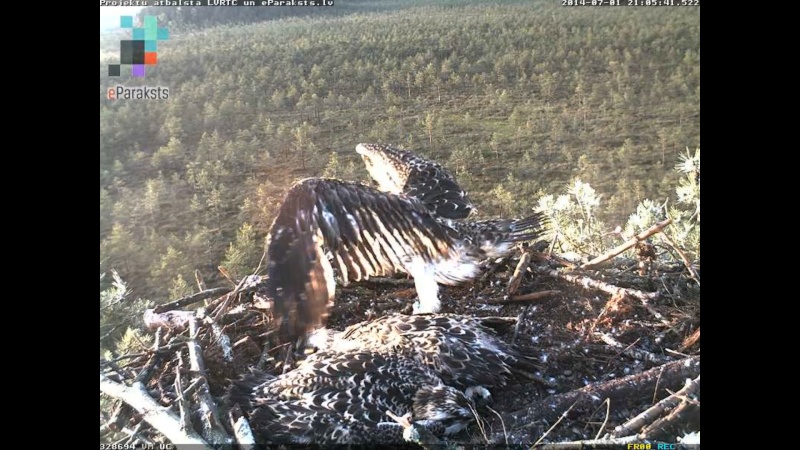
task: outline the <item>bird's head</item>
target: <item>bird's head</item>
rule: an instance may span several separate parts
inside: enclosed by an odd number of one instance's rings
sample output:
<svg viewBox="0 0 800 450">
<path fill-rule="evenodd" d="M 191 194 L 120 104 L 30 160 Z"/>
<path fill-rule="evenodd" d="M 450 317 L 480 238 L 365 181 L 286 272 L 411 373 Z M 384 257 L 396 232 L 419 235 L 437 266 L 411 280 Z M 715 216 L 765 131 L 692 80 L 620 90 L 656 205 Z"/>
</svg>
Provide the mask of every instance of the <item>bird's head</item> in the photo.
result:
<svg viewBox="0 0 800 450">
<path fill-rule="evenodd" d="M 406 182 L 407 176 L 404 172 L 405 164 L 402 159 L 405 152 L 394 147 L 378 144 L 365 144 L 364 143 L 356 145 L 356 150 L 361 156 L 370 175 L 378 184 L 380 189 L 387 192 L 398 194 L 402 192 Z"/>
<path fill-rule="evenodd" d="M 440 422 L 445 428 L 444 434 L 453 434 L 459 432 L 478 418 L 474 401 L 463 392 L 450 386 L 441 385 L 437 386 L 426 386 L 417 391 L 414 398 L 413 414 L 415 421 L 433 421 Z M 481 396 L 479 392 L 475 391 L 469 394 Z"/>
</svg>

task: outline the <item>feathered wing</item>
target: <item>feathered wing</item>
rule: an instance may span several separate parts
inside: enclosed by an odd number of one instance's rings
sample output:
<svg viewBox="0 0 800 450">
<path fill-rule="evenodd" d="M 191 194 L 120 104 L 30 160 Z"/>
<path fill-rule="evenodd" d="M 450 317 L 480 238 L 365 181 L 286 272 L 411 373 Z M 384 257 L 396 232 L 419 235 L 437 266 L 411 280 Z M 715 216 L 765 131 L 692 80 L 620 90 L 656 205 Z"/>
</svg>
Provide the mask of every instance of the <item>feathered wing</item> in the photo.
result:
<svg viewBox="0 0 800 450">
<path fill-rule="evenodd" d="M 448 384 L 464 390 L 472 386 L 482 386 L 488 388 L 505 385 L 507 379 L 514 373 L 533 373 L 538 369 L 535 357 L 521 354 L 517 348 L 504 342 L 498 337 L 494 328 L 514 324 L 515 319 L 496 317 L 476 317 L 448 314 L 422 315 L 409 315 L 395 314 L 352 326 L 336 337 L 331 346 L 331 350 L 354 348 L 367 349 L 406 348 L 418 362 L 435 371 Z"/>
<path fill-rule="evenodd" d="M 452 219 L 464 219 L 475 209 L 466 192 L 458 184 L 454 176 L 438 163 L 421 157 L 409 151 L 388 145 L 363 143 L 356 146 L 356 150 L 362 157 L 372 178 L 379 184 L 382 190 L 398 194 L 403 194 L 420 200 L 435 216 Z"/>
<path fill-rule="evenodd" d="M 313 178 L 301 181 L 290 189 L 271 228 L 267 250 L 269 260 L 264 293 L 274 301 L 276 313 L 283 318 L 284 331 L 292 338 L 312 330 L 322 324 L 333 301 L 335 283 L 331 264 L 325 256 L 325 248 L 333 255 L 333 261 L 345 282 L 407 269 L 408 266 L 428 266 L 455 256 L 452 238 L 418 200 L 382 192 L 364 185 L 330 179 Z"/>
<path fill-rule="evenodd" d="M 536 240 L 542 237 L 547 219 L 543 213 L 536 213 L 523 219 L 493 219 L 469 222 L 465 222 L 443 219 L 439 220 L 455 242 L 460 252 L 481 259 L 505 256 L 515 243 Z"/>
<path fill-rule="evenodd" d="M 488 317 L 479 318 L 446 314 L 421 316 L 396 314 L 352 326 L 334 337 L 329 347 L 308 357 L 293 370 L 277 376 L 257 372 L 233 383 L 226 398 L 227 405 L 238 404 L 247 415 L 260 443 L 313 443 L 317 444 L 402 443 L 401 429 L 386 416 L 387 409 L 400 416 L 412 412 L 414 422 L 427 428 L 437 436 L 458 432 L 474 420 L 474 401 L 490 399 L 489 389 L 503 386 L 511 375 L 535 371 L 534 359 L 521 354 L 516 347 L 501 340 L 493 328 L 513 326 L 514 318 Z"/>
<path fill-rule="evenodd" d="M 402 442 L 402 429 L 385 415 L 388 410 L 400 415 L 416 411 L 415 420 L 428 421 L 442 432 L 455 425 L 454 431 L 473 419 L 469 401 L 460 391 L 445 385 L 433 370 L 420 365 L 412 358 L 400 352 L 384 349 L 380 351 L 356 351 L 344 353 L 321 352 L 312 355 L 293 370 L 277 377 L 260 374 L 250 375 L 232 385 L 226 400 L 229 405 L 239 404 L 247 414 L 260 443 L 336 444 L 393 443 Z"/>
<path fill-rule="evenodd" d="M 469 222 L 456 221 L 448 219 L 437 218 L 453 241 L 458 259 L 453 258 L 442 261 L 434 267 L 434 279 L 439 283 L 447 285 L 457 285 L 474 279 L 480 271 L 478 268 L 480 263 L 488 258 L 493 258 L 505 256 L 513 250 L 514 244 L 539 239 L 543 233 L 545 220 L 544 214 L 538 213 L 526 218 L 520 219 L 498 219 Z"/>
</svg>

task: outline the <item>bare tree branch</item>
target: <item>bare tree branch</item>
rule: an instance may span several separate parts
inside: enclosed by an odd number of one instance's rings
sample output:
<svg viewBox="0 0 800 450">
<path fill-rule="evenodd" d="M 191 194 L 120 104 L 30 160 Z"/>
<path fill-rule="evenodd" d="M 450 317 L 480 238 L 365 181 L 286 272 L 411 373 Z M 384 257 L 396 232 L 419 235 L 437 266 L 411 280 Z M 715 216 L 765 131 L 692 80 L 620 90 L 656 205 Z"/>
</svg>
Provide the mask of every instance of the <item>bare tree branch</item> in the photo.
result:
<svg viewBox="0 0 800 450">
<path fill-rule="evenodd" d="M 533 402 L 523 409 L 502 414 L 505 424 L 510 431 L 509 442 L 535 442 L 540 432 L 536 424 L 553 423 L 571 404 L 576 403 L 574 409 L 578 411 L 586 409 L 594 410 L 606 397 L 615 405 L 625 405 L 630 399 L 640 399 L 649 395 L 657 384 L 662 388 L 681 386 L 685 379 L 700 376 L 700 356 L 695 356 L 659 366 L 641 373 L 587 386 L 583 388 L 552 396 Z"/>
<path fill-rule="evenodd" d="M 634 433 L 646 425 L 652 422 L 668 409 L 677 406 L 681 401 L 680 397 L 691 395 L 700 389 L 700 375 L 697 375 L 695 379 L 687 379 L 683 388 L 677 392 L 665 398 L 627 422 L 615 428 L 613 434 L 614 436 L 625 435 Z"/>
<path fill-rule="evenodd" d="M 190 295 L 166 304 L 160 305 L 154 308 L 153 312 L 160 313 L 173 310 L 187 306 L 212 297 L 219 297 L 231 291 L 231 289 L 226 287 L 218 287 L 216 288 L 208 289 L 195 294 Z"/>
<path fill-rule="evenodd" d="M 648 302 L 656 299 L 660 296 L 659 292 L 646 292 L 633 289 L 623 288 L 585 276 L 565 273 L 550 269 L 544 269 L 536 272 L 548 275 L 552 277 L 563 279 L 572 283 L 580 285 L 586 288 L 598 289 L 611 295 L 617 295 L 628 296 L 639 299 L 644 302 Z"/>
<path fill-rule="evenodd" d="M 580 266 L 580 268 L 585 269 L 591 268 L 635 246 L 637 243 L 662 230 L 668 225 L 672 223 L 672 219 L 671 218 L 657 224 L 646 230 L 636 235 L 624 243 L 616 247 Z"/>
<path fill-rule="evenodd" d="M 195 449 L 199 446 L 208 450 L 214 450 L 211 446 L 192 430 L 182 430 L 180 420 L 175 413 L 157 403 L 148 395 L 144 385 L 138 382 L 129 387 L 123 384 L 113 382 L 101 372 L 100 377 L 100 391 L 109 396 L 123 401 L 141 413 L 145 420 L 179 448 L 190 446 Z"/>
<path fill-rule="evenodd" d="M 519 287 L 520 283 L 529 264 L 531 259 L 531 254 L 528 252 L 523 252 L 523 253 L 518 263 L 512 276 L 509 280 L 507 289 L 507 293 L 510 295 L 515 293 Z"/>
<path fill-rule="evenodd" d="M 203 436 L 214 445 L 225 444 L 233 444 L 232 439 L 223 428 L 218 414 L 216 405 L 211 396 L 205 376 L 205 366 L 203 361 L 201 348 L 197 340 L 197 333 L 198 329 L 196 319 L 192 318 L 189 321 L 189 330 L 191 339 L 188 343 L 189 351 L 190 367 L 197 377 L 202 377 L 202 379 L 196 393 L 200 409 L 200 418 L 203 425 Z"/>
</svg>

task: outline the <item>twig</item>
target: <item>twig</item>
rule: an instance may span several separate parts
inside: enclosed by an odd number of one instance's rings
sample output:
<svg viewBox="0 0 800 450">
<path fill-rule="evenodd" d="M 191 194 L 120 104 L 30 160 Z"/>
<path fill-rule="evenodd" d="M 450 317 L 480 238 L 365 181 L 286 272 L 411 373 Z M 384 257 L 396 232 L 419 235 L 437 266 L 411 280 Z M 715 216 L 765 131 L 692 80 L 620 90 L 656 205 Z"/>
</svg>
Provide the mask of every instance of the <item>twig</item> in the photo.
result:
<svg viewBox="0 0 800 450">
<path fill-rule="evenodd" d="M 257 266 L 253 271 L 253 275 L 258 274 L 261 269 L 263 264 L 266 259 L 268 252 L 267 246 L 265 244 L 261 257 Z"/>
<path fill-rule="evenodd" d="M 130 413 L 128 405 L 121 401 L 118 401 L 115 408 L 106 423 L 100 427 L 100 435 L 106 434 L 111 431 L 120 431 L 123 426 L 122 424 L 129 419 Z"/>
<path fill-rule="evenodd" d="M 519 333 L 523 323 L 524 323 L 524 318 L 530 308 L 530 305 L 527 305 L 524 310 L 520 313 L 516 319 L 516 322 L 512 339 L 512 344 L 516 344 Z"/>
<path fill-rule="evenodd" d="M 540 432 L 537 423 L 551 423 L 558 418 L 559 412 L 577 401 L 577 411 L 587 410 L 593 404 L 592 410 L 605 398 L 609 398 L 613 405 L 626 405 L 633 399 L 639 400 L 653 389 L 657 378 L 661 377 L 660 384 L 668 388 L 681 386 L 686 378 L 698 376 L 700 371 L 700 356 L 695 356 L 666 364 L 641 373 L 594 384 L 565 393 L 552 395 L 542 400 L 532 402 L 522 409 L 503 413 L 507 428 L 511 430 L 509 438 L 510 442 L 525 442 L 535 441 Z"/>
<path fill-rule="evenodd" d="M 700 327 L 698 327 L 691 335 L 684 340 L 679 350 L 681 353 L 691 347 L 700 340 Z"/>
<path fill-rule="evenodd" d="M 670 349 L 671 348 L 666 348 L 664 349 L 665 353 L 668 353 L 684 358 L 691 356 L 689 354 Z"/>
<path fill-rule="evenodd" d="M 508 432 L 507 434 L 505 423 L 501 415 L 495 410 L 488 406 L 484 407 L 493 413 L 499 418 L 501 425 L 503 429 L 503 433 L 505 442 L 505 445 L 508 445 Z"/>
<path fill-rule="evenodd" d="M 223 358 L 228 362 L 233 362 L 233 352 L 229 337 L 224 333 L 222 329 L 214 320 L 207 316 L 203 320 L 206 324 L 210 325 L 213 334 L 215 338 L 215 342 L 222 350 Z"/>
<path fill-rule="evenodd" d="M 634 359 L 638 360 L 651 362 L 657 364 L 662 364 L 669 360 L 668 359 L 654 354 L 650 352 L 641 349 L 633 348 L 633 344 L 626 346 L 609 335 L 604 333 L 595 333 L 602 341 L 611 346 L 617 348 L 622 349 L 621 353 Z"/>
<path fill-rule="evenodd" d="M 199 269 L 195 269 L 194 275 L 195 277 L 196 283 L 198 288 L 201 292 L 206 290 L 207 289 L 206 284 L 202 277 L 202 275 Z"/>
<path fill-rule="evenodd" d="M 229 422 L 233 431 L 236 440 L 242 450 L 248 450 L 255 446 L 255 437 L 247 419 L 243 416 L 238 405 L 236 405 L 228 412 Z"/>
<path fill-rule="evenodd" d="M 162 328 L 157 328 L 154 334 L 154 338 L 153 351 L 157 353 L 159 349 L 161 344 L 162 332 Z"/>
<path fill-rule="evenodd" d="M 623 446 L 630 443 L 640 442 L 642 440 L 637 436 L 633 435 L 619 438 L 607 439 L 602 439 L 574 441 L 549 444 L 543 445 L 535 448 L 542 450 L 573 450 L 596 449 L 611 449 L 618 450 Z"/>
<path fill-rule="evenodd" d="M 562 257 L 556 254 L 547 255 L 546 259 L 557 264 L 565 267 L 570 270 L 577 268 L 577 264 Z"/>
<path fill-rule="evenodd" d="M 100 391 L 109 396 L 123 401 L 141 413 L 145 420 L 179 448 L 190 445 L 196 449 L 198 445 L 208 450 L 214 449 L 192 429 L 182 430 L 180 420 L 175 413 L 157 403 L 148 395 L 144 385 L 138 382 L 129 387 L 112 381 L 101 372 L 100 377 Z"/>
<path fill-rule="evenodd" d="M 211 297 L 218 297 L 230 292 L 231 289 L 226 287 L 218 287 L 216 288 L 208 289 L 192 295 L 186 296 L 172 302 L 157 306 L 153 310 L 154 313 L 160 313 L 177 309 L 193 304 Z"/>
<path fill-rule="evenodd" d="M 494 300 L 490 300 L 485 303 L 489 304 L 499 304 L 520 303 L 533 301 L 542 299 L 554 295 L 562 293 L 558 290 L 549 290 L 513 296 L 507 298 Z"/>
<path fill-rule="evenodd" d="M 146 352 L 142 353 L 128 354 L 120 356 L 111 360 L 107 360 L 101 359 L 101 364 L 105 364 L 108 365 L 116 363 L 127 359 L 138 358 L 149 355 Z"/>
<path fill-rule="evenodd" d="M 222 266 L 218 266 L 218 270 L 223 276 L 227 281 L 231 283 L 231 285 L 235 287 L 237 284 L 229 273 L 226 268 Z"/>
<path fill-rule="evenodd" d="M 197 322 L 193 317 L 189 321 L 189 330 L 191 339 L 188 343 L 189 350 L 190 368 L 195 374 L 196 379 L 202 376 L 202 380 L 196 394 L 199 405 L 201 421 L 203 425 L 203 436 L 211 443 L 215 445 L 226 444 L 232 444 L 232 439 L 222 427 L 217 410 L 216 406 L 210 394 L 208 385 L 205 379 L 205 368 L 202 356 L 201 348 L 198 342 L 198 331 Z"/>
<path fill-rule="evenodd" d="M 151 448 L 155 448 L 155 443 L 149 439 L 139 433 L 140 430 L 144 422 L 141 422 L 132 430 L 123 427 L 121 431 L 131 436 L 127 439 L 130 444 L 133 444 L 136 439 L 143 445 L 137 446 L 140 448 L 146 445 Z"/>
<path fill-rule="evenodd" d="M 607 425 L 610 414 L 610 399 L 606 398 L 604 402 L 606 406 L 606 413 L 605 418 L 598 432 L 595 437 L 595 439 L 599 439 L 606 426 Z"/>
<path fill-rule="evenodd" d="M 156 351 L 150 358 L 145 366 L 136 376 L 135 381 L 140 382 L 146 385 L 150 380 L 154 374 L 156 366 L 160 363 L 164 356 L 163 352 Z"/>
<path fill-rule="evenodd" d="M 663 371 L 663 365 L 660 371 L 653 390 L 653 395 L 651 403 L 654 404 L 656 403 L 657 399 L 659 385 Z"/>
<path fill-rule="evenodd" d="M 700 278 L 694 269 L 687 256 L 674 242 L 670 236 L 664 231 L 662 231 L 662 235 L 667 243 L 677 252 L 690 274 L 692 279 L 700 286 Z"/>
<path fill-rule="evenodd" d="M 572 409 L 577 403 L 577 399 L 574 403 L 561 414 L 556 422 L 532 445 L 535 447 L 554 429 Z"/>
<path fill-rule="evenodd" d="M 646 292 L 638 290 L 626 288 L 622 288 L 614 285 L 585 276 L 562 273 L 556 270 L 546 269 L 536 271 L 556 278 L 560 278 L 570 282 L 584 287 L 597 289 L 612 295 L 620 295 L 633 297 L 645 302 L 656 300 L 660 296 L 659 292 Z"/>
<path fill-rule="evenodd" d="M 225 312 L 232 299 L 236 297 L 241 293 L 253 290 L 262 282 L 263 278 L 255 275 L 251 275 L 241 279 L 232 291 L 214 301 L 208 305 L 209 310 L 213 312 L 210 315 L 214 321 L 218 321 Z M 221 301 L 216 307 L 215 303 L 219 303 Z"/>
<path fill-rule="evenodd" d="M 256 365 L 256 369 L 262 370 L 267 362 L 274 360 L 274 358 L 269 354 L 274 348 L 271 349 L 268 344 L 267 340 L 263 346 L 262 352 Z M 274 334 L 276 330 L 271 330 L 266 333 L 267 336 Z M 289 345 L 289 343 L 284 343 L 279 346 L 285 345 Z"/>
<path fill-rule="evenodd" d="M 668 225 L 672 223 L 672 219 L 671 218 L 657 224 L 646 230 L 636 235 L 624 243 L 614 248 L 584 264 L 579 267 L 585 269 L 591 268 L 629 249 L 637 244 L 637 243 L 662 230 Z"/>
<path fill-rule="evenodd" d="M 507 288 L 507 293 L 510 295 L 515 293 L 519 287 L 520 283 L 525 272 L 530 262 L 531 256 L 530 252 L 523 252 L 523 253 L 518 263 L 512 276 L 509 280 Z"/>
<path fill-rule="evenodd" d="M 645 427 L 638 436 L 643 439 L 647 440 L 654 439 L 665 439 L 676 435 L 669 431 L 674 428 L 684 428 L 685 424 L 693 422 L 699 418 L 699 402 L 683 397 L 681 403 L 670 411 L 667 415 L 654 421 L 653 423 Z"/>
<path fill-rule="evenodd" d="M 674 407 L 680 403 L 679 396 L 687 396 L 693 394 L 700 386 L 700 374 L 693 380 L 687 379 L 683 388 L 677 392 L 665 398 L 635 417 L 623 424 L 615 428 L 613 434 L 614 436 L 625 435 L 636 432 L 659 416 L 667 409 Z"/>
<path fill-rule="evenodd" d="M 195 391 L 199 388 L 202 383 L 202 378 L 199 377 L 195 379 L 183 390 L 183 395 L 184 397 L 188 397 L 195 393 Z"/>
<path fill-rule="evenodd" d="M 367 284 L 383 284 L 393 286 L 413 286 L 415 281 L 408 279 L 398 279 L 382 277 L 370 277 L 361 281 Z"/>
<path fill-rule="evenodd" d="M 181 370 L 183 367 L 183 359 L 179 351 L 177 354 L 178 363 L 175 368 L 175 379 L 174 384 L 175 390 L 182 430 L 187 430 L 192 429 L 192 424 L 190 414 L 190 409 L 187 401 L 184 395 L 181 380 Z"/>
<path fill-rule="evenodd" d="M 490 283 L 492 277 L 500 268 L 505 266 L 510 260 L 513 254 L 508 254 L 500 259 L 500 261 L 491 265 L 484 273 L 477 284 L 482 288 L 483 287 Z"/>
<path fill-rule="evenodd" d="M 124 440 L 127 446 L 131 446 L 137 438 L 138 440 L 138 434 L 140 431 L 144 422 L 140 422 L 131 430 L 127 428 L 123 428 L 122 431 L 127 434 L 129 434 L 127 438 L 120 439 L 119 443 Z"/>
<path fill-rule="evenodd" d="M 549 246 L 547 253 L 548 256 L 552 256 L 557 241 L 561 233 L 557 229 L 552 240 Z"/>
</svg>

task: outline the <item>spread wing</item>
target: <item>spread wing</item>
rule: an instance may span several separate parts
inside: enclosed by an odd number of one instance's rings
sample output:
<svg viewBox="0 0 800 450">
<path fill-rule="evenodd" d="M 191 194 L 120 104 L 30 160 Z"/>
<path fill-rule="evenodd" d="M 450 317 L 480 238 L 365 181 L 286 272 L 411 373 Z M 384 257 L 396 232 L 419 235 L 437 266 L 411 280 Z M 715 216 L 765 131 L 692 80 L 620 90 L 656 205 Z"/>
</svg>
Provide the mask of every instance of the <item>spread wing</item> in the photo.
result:
<svg viewBox="0 0 800 450">
<path fill-rule="evenodd" d="M 356 146 L 356 150 L 362 157 L 372 178 L 377 182 L 382 190 L 416 198 L 428 207 L 436 216 L 451 219 L 462 219 L 468 217 L 474 208 L 466 193 L 458 184 L 454 176 L 438 163 L 421 157 L 409 151 L 387 145 L 362 143 Z"/>
<path fill-rule="evenodd" d="M 332 303 L 335 287 L 332 265 L 324 254 L 327 249 L 346 284 L 349 279 L 359 280 L 366 277 L 386 274 L 404 269 L 407 264 L 417 261 L 432 263 L 451 256 L 454 251 L 451 237 L 418 200 L 383 192 L 361 184 L 328 179 L 312 178 L 300 182 L 291 188 L 272 226 L 269 236 L 267 278 L 264 288 L 266 295 L 274 301 L 276 313 L 283 318 L 282 324 L 290 337 L 295 337 L 312 330 L 322 324 Z"/>
</svg>

